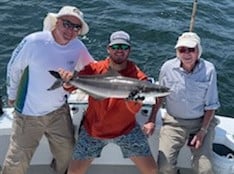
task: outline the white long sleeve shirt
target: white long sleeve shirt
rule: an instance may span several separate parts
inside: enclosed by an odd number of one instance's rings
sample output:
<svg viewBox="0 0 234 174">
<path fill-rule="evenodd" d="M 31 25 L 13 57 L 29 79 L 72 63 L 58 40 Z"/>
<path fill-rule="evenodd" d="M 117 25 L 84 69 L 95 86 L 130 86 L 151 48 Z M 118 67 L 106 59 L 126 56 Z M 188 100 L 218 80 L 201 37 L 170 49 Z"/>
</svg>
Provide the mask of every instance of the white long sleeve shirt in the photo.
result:
<svg viewBox="0 0 234 174">
<path fill-rule="evenodd" d="M 7 71 L 7 90 L 8 98 L 12 100 L 16 100 L 15 105 L 15 110 L 25 115 L 36 116 L 41 116 L 51 112 L 57 109 L 65 103 L 67 92 L 62 87 L 51 91 L 46 90 L 57 80 L 49 73 L 49 69 L 56 71 L 60 68 L 71 71 L 79 70 L 90 62 L 94 61 L 84 44 L 78 39 L 74 39 L 65 45 L 59 45 L 54 39 L 51 33 L 51 32 L 45 31 L 41 32 L 36 32 L 25 37 L 13 52 L 12 56 L 8 64 Z"/>
</svg>

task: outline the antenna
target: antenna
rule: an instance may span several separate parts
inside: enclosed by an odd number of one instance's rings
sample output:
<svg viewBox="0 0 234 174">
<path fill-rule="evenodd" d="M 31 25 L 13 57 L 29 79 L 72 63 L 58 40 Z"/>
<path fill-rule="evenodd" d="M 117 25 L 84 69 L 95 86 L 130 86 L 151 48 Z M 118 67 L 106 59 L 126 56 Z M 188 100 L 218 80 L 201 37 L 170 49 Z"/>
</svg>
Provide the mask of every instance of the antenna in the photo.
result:
<svg viewBox="0 0 234 174">
<path fill-rule="evenodd" d="M 191 16 L 190 27 L 189 31 L 192 32 L 194 27 L 195 18 L 197 9 L 197 1 L 199 0 L 194 0 L 193 5 L 192 15 Z"/>
</svg>

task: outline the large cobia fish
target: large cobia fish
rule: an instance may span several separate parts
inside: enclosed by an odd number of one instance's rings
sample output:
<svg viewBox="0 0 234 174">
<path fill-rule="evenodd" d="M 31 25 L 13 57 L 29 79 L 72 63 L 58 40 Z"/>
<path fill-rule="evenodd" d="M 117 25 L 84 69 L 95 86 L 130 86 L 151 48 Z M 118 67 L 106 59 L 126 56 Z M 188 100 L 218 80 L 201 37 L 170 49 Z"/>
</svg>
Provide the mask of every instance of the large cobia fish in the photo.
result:
<svg viewBox="0 0 234 174">
<path fill-rule="evenodd" d="M 117 72 L 113 70 L 109 70 L 106 74 L 90 75 L 79 75 L 71 79 L 69 83 L 81 90 L 85 92 L 89 95 L 97 99 L 112 98 L 123 98 L 131 100 L 143 100 L 147 97 L 161 97 L 166 96 L 170 94 L 170 89 L 166 87 L 151 83 L 148 81 L 144 81 L 132 78 L 122 76 Z M 58 72 L 54 71 L 49 71 L 51 75 L 57 79 L 55 82 L 48 90 L 53 90 L 61 86 L 65 82 L 61 78 Z"/>
</svg>

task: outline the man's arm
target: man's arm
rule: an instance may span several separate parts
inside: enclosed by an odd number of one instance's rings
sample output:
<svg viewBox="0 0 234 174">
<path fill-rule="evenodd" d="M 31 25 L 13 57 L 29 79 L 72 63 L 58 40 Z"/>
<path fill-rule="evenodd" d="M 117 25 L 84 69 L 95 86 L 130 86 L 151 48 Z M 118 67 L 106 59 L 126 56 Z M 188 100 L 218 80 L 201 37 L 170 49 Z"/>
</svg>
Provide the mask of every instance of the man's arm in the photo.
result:
<svg viewBox="0 0 234 174">
<path fill-rule="evenodd" d="M 208 131 L 208 130 L 210 123 L 214 116 L 215 112 L 215 110 L 207 110 L 206 112 L 205 110 L 203 121 L 200 129 L 193 138 L 190 144 L 194 146 L 197 150 L 203 143 L 203 141 Z"/>
<path fill-rule="evenodd" d="M 149 119 L 148 120 L 144 125 L 143 127 L 143 131 L 148 135 L 152 135 L 154 131 L 155 127 L 155 125 L 157 114 L 162 104 L 164 98 L 162 97 L 157 98 L 155 99 L 155 103 L 152 107 Z"/>
<path fill-rule="evenodd" d="M 215 110 L 209 110 L 205 111 L 203 120 L 202 125 L 200 131 L 204 131 L 206 133 L 209 127 L 210 123 L 213 118 L 215 114 Z"/>
<path fill-rule="evenodd" d="M 28 57 L 29 52 L 28 45 L 29 45 L 27 39 L 23 39 L 20 44 L 16 47 L 12 54 L 10 61 L 8 62 L 7 69 L 7 79 L 6 77 L 7 84 L 7 88 L 8 102 L 9 106 L 13 106 L 15 101 L 18 89 L 18 86 L 23 73 L 25 72 L 27 67 L 28 67 L 28 61 L 29 55 Z"/>
</svg>

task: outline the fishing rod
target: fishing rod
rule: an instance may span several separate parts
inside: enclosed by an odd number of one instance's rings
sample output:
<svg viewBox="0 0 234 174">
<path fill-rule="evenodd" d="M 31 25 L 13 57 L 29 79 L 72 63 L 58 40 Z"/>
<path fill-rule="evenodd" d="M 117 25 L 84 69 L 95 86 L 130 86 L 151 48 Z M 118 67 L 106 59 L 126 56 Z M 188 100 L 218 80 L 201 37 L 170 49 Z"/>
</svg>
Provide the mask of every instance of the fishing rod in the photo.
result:
<svg viewBox="0 0 234 174">
<path fill-rule="evenodd" d="M 194 0 L 193 3 L 193 8 L 191 18 L 190 24 L 190 28 L 189 31 L 192 32 L 194 27 L 195 18 L 197 9 L 197 1 L 199 0 Z"/>
<path fill-rule="evenodd" d="M 192 16 L 191 14 L 190 26 L 189 31 L 192 32 L 194 28 L 195 19 L 197 8 L 197 6 L 198 0 L 194 0 L 193 3 Z M 171 56 L 166 59 L 168 60 L 172 58 L 176 56 Z"/>
<path fill-rule="evenodd" d="M 0 118 L 1 116 L 4 112 L 3 111 L 3 105 L 2 100 L 2 96 L 0 96 Z"/>
</svg>

